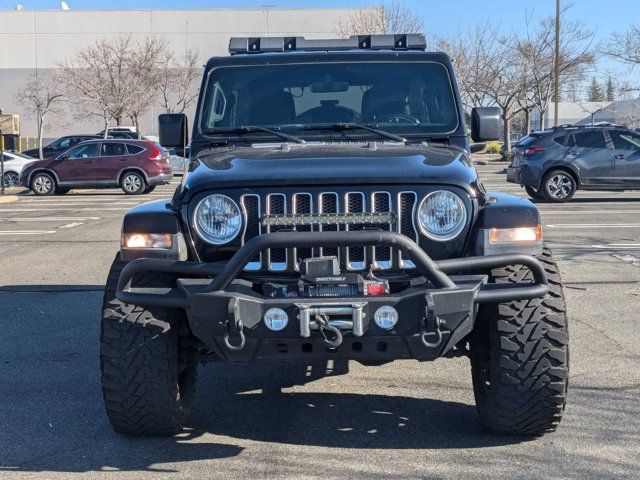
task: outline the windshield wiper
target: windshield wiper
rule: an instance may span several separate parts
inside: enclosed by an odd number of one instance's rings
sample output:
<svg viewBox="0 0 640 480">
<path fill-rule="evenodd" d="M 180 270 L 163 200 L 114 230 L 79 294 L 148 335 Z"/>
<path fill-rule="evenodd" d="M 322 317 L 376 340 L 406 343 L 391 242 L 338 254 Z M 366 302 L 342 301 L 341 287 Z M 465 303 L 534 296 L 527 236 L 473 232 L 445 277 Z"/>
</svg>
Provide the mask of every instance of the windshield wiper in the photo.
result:
<svg viewBox="0 0 640 480">
<path fill-rule="evenodd" d="M 335 124 L 323 125 L 308 125 L 304 127 L 304 130 L 333 130 L 338 131 L 362 129 L 376 134 L 382 137 L 402 143 L 406 143 L 408 139 L 377 128 L 367 125 L 352 123 L 333 123 Z"/>
<path fill-rule="evenodd" d="M 259 132 L 268 133 L 288 141 L 301 144 L 306 143 L 305 140 L 299 137 L 287 134 L 275 129 L 268 128 L 260 126 L 255 126 L 252 125 L 248 126 L 240 126 L 231 128 L 211 129 L 206 130 L 205 133 L 234 133 L 241 134 Z"/>
</svg>

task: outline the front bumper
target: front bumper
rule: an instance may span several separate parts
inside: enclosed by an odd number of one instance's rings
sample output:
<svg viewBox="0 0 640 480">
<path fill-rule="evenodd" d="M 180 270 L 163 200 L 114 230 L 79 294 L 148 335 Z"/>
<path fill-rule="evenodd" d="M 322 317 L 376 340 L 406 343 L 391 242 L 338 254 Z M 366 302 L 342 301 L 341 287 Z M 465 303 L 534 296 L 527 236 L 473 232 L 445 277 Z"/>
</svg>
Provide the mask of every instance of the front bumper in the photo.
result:
<svg viewBox="0 0 640 480">
<path fill-rule="evenodd" d="M 284 232 L 261 235 L 250 240 L 224 265 L 160 259 L 140 259 L 132 261 L 122 270 L 116 293 L 118 299 L 126 303 L 180 308 L 186 311 L 193 334 L 224 361 L 242 361 L 278 358 L 344 358 L 372 361 L 385 361 L 402 358 L 433 359 L 449 351 L 473 329 L 478 304 L 537 298 L 548 292 L 545 270 L 538 260 L 528 255 L 514 254 L 471 257 L 434 262 L 416 243 L 399 233 L 378 231 L 337 232 Z M 405 258 L 412 260 L 422 277 L 417 283 L 399 293 L 376 296 L 268 298 L 255 292 L 249 282 L 239 279 L 246 264 L 260 251 L 270 248 L 302 248 L 310 245 L 320 247 L 387 246 L 401 250 Z M 484 274 L 465 274 L 514 264 L 528 266 L 535 282 L 519 285 L 491 285 Z M 169 273 L 180 277 L 175 288 L 131 288 L 132 277 L 143 272 Z M 399 312 L 399 320 L 392 330 L 381 329 L 373 320 L 376 310 L 383 305 L 393 306 Z M 279 332 L 268 330 L 262 320 L 266 310 L 275 307 L 285 310 L 289 319 L 287 326 Z M 343 341 L 337 346 L 328 344 L 322 324 L 338 329 Z"/>
</svg>

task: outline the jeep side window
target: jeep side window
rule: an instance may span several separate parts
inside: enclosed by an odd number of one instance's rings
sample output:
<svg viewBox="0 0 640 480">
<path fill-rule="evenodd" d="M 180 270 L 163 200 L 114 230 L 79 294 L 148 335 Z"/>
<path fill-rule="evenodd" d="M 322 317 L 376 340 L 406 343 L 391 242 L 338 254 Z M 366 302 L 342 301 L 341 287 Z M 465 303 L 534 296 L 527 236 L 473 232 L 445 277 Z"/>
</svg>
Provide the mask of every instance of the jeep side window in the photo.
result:
<svg viewBox="0 0 640 480">
<path fill-rule="evenodd" d="M 220 85 L 217 81 L 213 86 L 213 91 L 209 116 L 207 124 L 208 128 L 215 127 L 217 123 L 224 119 L 226 110 L 227 102 L 226 97 L 220 86 Z"/>
<path fill-rule="evenodd" d="M 588 131 L 574 134 L 573 136 L 575 140 L 575 146 L 578 148 L 605 149 L 606 147 L 604 136 L 602 131 Z M 572 146 L 570 143 L 568 146 Z"/>
</svg>

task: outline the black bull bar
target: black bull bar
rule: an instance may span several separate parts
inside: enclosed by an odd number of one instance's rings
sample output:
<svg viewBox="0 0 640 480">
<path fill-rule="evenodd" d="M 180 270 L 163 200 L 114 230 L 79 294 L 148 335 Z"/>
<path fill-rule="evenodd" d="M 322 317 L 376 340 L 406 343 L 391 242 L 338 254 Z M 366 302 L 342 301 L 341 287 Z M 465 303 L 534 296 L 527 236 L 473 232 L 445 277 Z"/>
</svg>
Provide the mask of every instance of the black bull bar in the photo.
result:
<svg viewBox="0 0 640 480">
<path fill-rule="evenodd" d="M 350 308 L 354 312 L 349 341 L 360 340 L 363 334 L 363 317 L 368 340 L 377 341 L 382 339 L 400 341 L 385 354 L 368 354 L 374 357 L 414 358 L 423 359 L 433 358 L 453 347 L 473 326 L 476 304 L 494 303 L 541 298 L 548 293 L 547 277 L 542 264 L 534 257 L 523 254 L 506 254 L 435 261 L 411 239 L 399 233 L 382 231 L 344 231 L 340 232 L 280 232 L 261 235 L 252 239 L 239 249 L 230 260 L 223 264 L 144 258 L 132 261 L 122 269 L 115 296 L 122 302 L 139 305 L 151 305 L 186 309 L 193 333 L 221 356 L 230 360 L 246 360 L 256 357 L 269 357 L 261 343 L 272 341 L 282 348 L 283 335 L 291 341 L 309 341 L 309 327 L 322 330 L 322 325 L 310 318 L 307 312 L 322 309 L 331 312 L 338 306 Z M 402 293 L 380 296 L 365 296 L 343 298 L 325 297 L 267 298 L 232 283 L 241 276 L 246 265 L 262 250 L 277 248 L 311 247 L 390 247 L 401 251 L 405 259 L 411 260 L 424 280 L 422 285 L 414 285 Z M 139 288 L 130 286 L 135 274 L 154 272 L 201 279 L 196 287 L 181 279 L 175 288 Z M 533 279 L 532 283 L 512 284 L 487 284 L 486 270 L 520 264 L 530 269 Z M 263 312 L 273 306 L 289 310 L 292 318 L 300 318 L 300 331 L 269 332 L 261 323 Z M 383 331 L 368 321 L 379 306 L 390 303 L 400 311 L 400 318 L 408 317 L 413 327 Z M 342 335 L 329 324 L 323 324 L 342 340 Z M 229 339 L 234 335 L 241 340 L 233 345 Z M 391 333 L 397 334 L 398 338 L 390 338 Z M 359 352 L 350 351 L 350 358 Z"/>
</svg>

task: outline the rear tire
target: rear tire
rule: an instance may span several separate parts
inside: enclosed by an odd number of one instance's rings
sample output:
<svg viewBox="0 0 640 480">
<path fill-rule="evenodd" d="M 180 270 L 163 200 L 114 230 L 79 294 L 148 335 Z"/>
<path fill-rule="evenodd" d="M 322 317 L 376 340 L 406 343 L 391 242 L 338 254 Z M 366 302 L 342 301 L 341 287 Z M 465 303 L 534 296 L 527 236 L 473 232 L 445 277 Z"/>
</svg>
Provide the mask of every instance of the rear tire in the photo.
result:
<svg viewBox="0 0 640 480">
<path fill-rule="evenodd" d="M 144 176 L 140 173 L 135 171 L 130 171 L 123 173 L 120 182 L 120 186 L 124 192 L 129 195 L 135 195 L 145 193 L 147 186 Z"/>
<path fill-rule="evenodd" d="M 558 203 L 568 202 L 574 195 L 577 189 L 577 183 L 571 174 L 563 170 L 553 170 L 544 175 L 540 190 L 546 200 Z"/>
<path fill-rule="evenodd" d="M 153 192 L 156 188 L 156 185 L 149 185 L 144 191 L 143 193 L 146 194 Z"/>
<path fill-rule="evenodd" d="M 485 427 L 500 434 L 538 435 L 555 430 L 561 419 L 565 406 L 568 385 L 569 359 L 567 322 L 565 304 L 559 271 L 549 249 L 545 248 L 539 259 L 543 264 L 549 280 L 549 292 L 545 298 L 490 305 L 486 305 L 479 314 L 477 323 L 470 341 L 472 376 L 478 413 Z M 513 283 L 531 281 L 531 273 L 527 268 L 520 266 L 510 266 L 506 268 L 492 270 L 491 276 L 495 283 Z"/>
<path fill-rule="evenodd" d="M 104 295 L 100 338 L 101 342 L 100 360 L 102 388 L 105 406 L 109 420 L 115 431 L 122 434 L 143 436 L 172 435 L 182 428 L 189 416 L 194 395 L 197 364 L 197 352 L 189 345 L 190 333 L 183 313 L 178 310 L 160 307 L 143 307 L 122 303 L 115 296 L 116 287 L 122 268 L 127 264 L 117 255 L 111 267 Z M 175 280 L 169 276 L 161 274 L 142 274 L 134 279 L 135 287 L 174 286 Z"/>
<path fill-rule="evenodd" d="M 39 172 L 34 175 L 30 183 L 30 187 L 34 194 L 40 196 L 47 196 L 55 194 L 56 190 L 56 184 L 53 176 L 47 173 L 43 172 Z"/>
<path fill-rule="evenodd" d="M 545 198 L 544 196 L 539 190 L 529 186 L 525 186 L 525 190 L 530 197 L 535 200 L 542 200 Z"/>
</svg>

